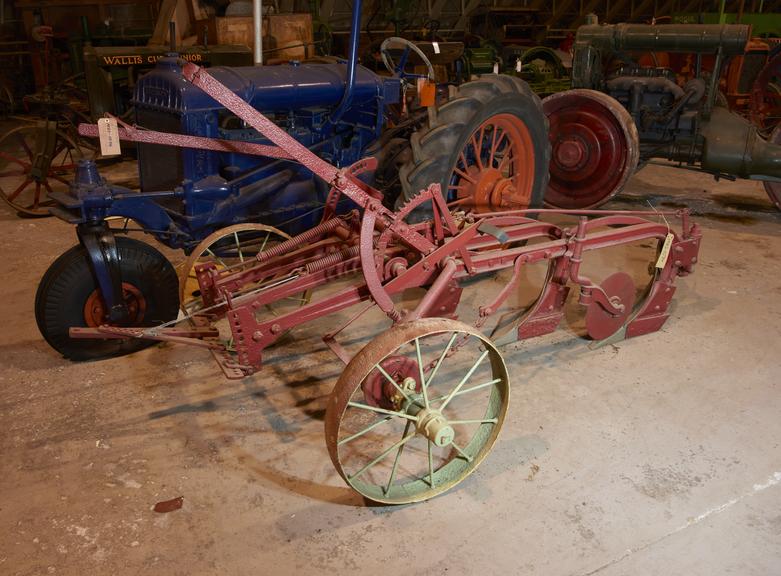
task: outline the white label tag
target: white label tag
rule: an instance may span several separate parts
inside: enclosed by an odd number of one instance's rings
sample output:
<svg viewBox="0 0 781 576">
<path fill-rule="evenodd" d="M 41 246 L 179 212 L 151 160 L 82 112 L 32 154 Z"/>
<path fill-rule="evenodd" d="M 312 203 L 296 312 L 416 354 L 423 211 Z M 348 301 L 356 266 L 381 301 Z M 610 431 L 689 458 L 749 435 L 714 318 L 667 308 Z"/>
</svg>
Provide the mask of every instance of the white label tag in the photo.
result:
<svg viewBox="0 0 781 576">
<path fill-rule="evenodd" d="M 672 233 L 668 233 L 665 239 L 663 244 L 655 266 L 660 269 L 664 268 L 669 257 L 671 246 L 674 239 L 674 235 Z"/>
<path fill-rule="evenodd" d="M 499 65 L 496 61 L 493 66 L 493 72 L 494 74 L 498 74 L 499 72 Z"/>
<path fill-rule="evenodd" d="M 522 70 L 522 63 L 520 58 L 519 57 L 516 61 L 515 70 L 516 72 L 520 73 Z"/>
<path fill-rule="evenodd" d="M 440 48 L 438 42 L 434 41 L 436 42 L 432 42 L 433 49 L 435 54 L 440 54 Z"/>
<path fill-rule="evenodd" d="M 101 152 L 102 156 L 112 156 L 121 154 L 120 141 L 118 133 L 118 128 L 116 119 L 112 118 L 101 118 L 97 120 Z"/>
</svg>

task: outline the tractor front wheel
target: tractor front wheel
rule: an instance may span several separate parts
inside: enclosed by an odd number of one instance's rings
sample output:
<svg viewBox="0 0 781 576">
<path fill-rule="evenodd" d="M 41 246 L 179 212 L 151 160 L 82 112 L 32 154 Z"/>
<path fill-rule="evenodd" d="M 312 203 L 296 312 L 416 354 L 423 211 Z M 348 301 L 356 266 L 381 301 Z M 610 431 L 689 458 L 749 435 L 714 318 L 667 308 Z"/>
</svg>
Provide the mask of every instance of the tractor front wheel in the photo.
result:
<svg viewBox="0 0 781 576">
<path fill-rule="evenodd" d="M 87 252 L 80 244 L 62 254 L 49 268 L 42 278 L 36 294 L 35 307 L 36 320 L 41 333 L 49 344 L 64 356 L 72 360 L 91 360 L 128 354 L 154 344 L 153 340 L 133 339 L 76 339 L 69 336 L 70 327 L 95 327 L 108 323 L 104 302 L 93 275 Z M 117 237 L 116 242 L 120 263 L 124 297 L 129 316 L 123 326 L 134 327 L 158 325 L 176 319 L 179 310 L 178 279 L 174 268 L 162 254 L 148 244 L 129 238 Z"/>
</svg>

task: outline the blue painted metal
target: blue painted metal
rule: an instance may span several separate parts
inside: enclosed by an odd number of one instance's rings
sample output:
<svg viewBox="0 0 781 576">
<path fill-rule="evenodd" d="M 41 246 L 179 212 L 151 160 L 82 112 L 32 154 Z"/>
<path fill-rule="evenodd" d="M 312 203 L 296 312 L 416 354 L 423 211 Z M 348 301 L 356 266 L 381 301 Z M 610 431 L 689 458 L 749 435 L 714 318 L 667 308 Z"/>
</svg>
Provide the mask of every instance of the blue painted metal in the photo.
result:
<svg viewBox="0 0 781 576">
<path fill-rule="evenodd" d="M 141 192 L 109 184 L 101 178 L 93 161 L 81 164 L 69 195 L 53 195 L 60 205 L 52 212 L 75 224 L 87 235 L 111 216 L 129 217 L 164 244 L 189 251 L 202 239 L 216 230 L 239 222 L 260 221 L 294 234 L 312 227 L 320 218 L 329 187 L 297 162 L 199 149 L 177 148 L 154 144 L 138 144 Z M 285 129 L 294 138 L 332 164 L 345 167 L 359 160 L 382 133 L 386 107 L 399 102 L 401 94 L 400 77 L 381 77 L 357 64 L 361 1 L 355 1 L 348 62 L 333 64 L 291 64 L 278 66 L 210 68 L 211 75 Z M 138 126 L 165 132 L 263 144 L 271 143 L 203 92 L 184 80 L 177 55 L 172 52 L 137 82 L 133 102 Z M 93 270 L 101 286 L 108 286 L 112 263 L 95 249 L 90 253 Z M 113 291 L 101 289 L 108 309 L 118 305 Z"/>
</svg>

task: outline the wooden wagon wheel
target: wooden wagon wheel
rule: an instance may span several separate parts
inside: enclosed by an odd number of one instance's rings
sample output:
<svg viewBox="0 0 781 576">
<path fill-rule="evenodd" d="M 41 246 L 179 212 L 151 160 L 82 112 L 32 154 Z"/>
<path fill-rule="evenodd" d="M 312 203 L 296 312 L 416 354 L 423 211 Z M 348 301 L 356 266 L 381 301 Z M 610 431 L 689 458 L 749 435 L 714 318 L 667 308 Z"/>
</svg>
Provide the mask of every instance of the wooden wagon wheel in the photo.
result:
<svg viewBox="0 0 781 576">
<path fill-rule="evenodd" d="M 78 161 L 83 155 L 83 149 L 67 133 L 59 129 L 47 128 L 45 124 L 37 124 L 12 129 L 0 138 L 0 194 L 3 200 L 22 215 L 34 217 L 50 216 L 49 208 L 54 202 L 48 198 L 50 193 L 67 191 Z"/>
</svg>

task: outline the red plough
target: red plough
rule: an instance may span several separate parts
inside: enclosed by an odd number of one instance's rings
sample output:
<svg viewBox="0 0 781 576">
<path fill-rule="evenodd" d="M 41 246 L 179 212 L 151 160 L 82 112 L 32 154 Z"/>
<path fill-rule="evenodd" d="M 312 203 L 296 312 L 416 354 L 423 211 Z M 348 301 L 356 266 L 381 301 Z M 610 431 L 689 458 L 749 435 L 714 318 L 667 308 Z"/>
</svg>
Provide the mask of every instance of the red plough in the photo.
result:
<svg viewBox="0 0 781 576">
<path fill-rule="evenodd" d="M 326 344 L 347 364 L 330 397 L 326 413 L 326 443 L 334 465 L 348 484 L 369 499 L 390 504 L 424 500 L 452 487 L 473 471 L 493 446 L 506 412 L 509 395 L 509 373 L 496 346 L 478 330 L 517 290 L 523 264 L 548 261 L 548 272 L 539 298 L 516 322 L 515 334 L 519 340 L 552 332 L 560 322 L 570 283 L 579 285 L 579 302 L 586 307 L 586 327 L 591 338 L 630 337 L 656 331 L 666 322 L 676 277 L 690 273 L 696 264 L 701 234 L 685 210 L 663 214 L 680 219 L 681 233 L 644 218 L 642 212 L 527 210 L 477 214 L 451 213 L 437 185 L 432 185 L 396 212 L 383 207 L 381 194 L 356 178 L 374 165 L 371 159 L 341 170 L 320 159 L 198 67 L 188 64 L 184 76 L 274 142 L 270 153 L 294 158 L 331 185 L 327 214 L 319 226 L 271 246 L 244 246 L 253 257 L 227 263 L 216 260 L 196 267 L 200 299 L 188 329 L 163 326 L 152 328 L 72 328 L 71 337 L 102 338 L 148 338 L 210 347 L 228 378 L 243 378 L 261 368 L 263 351 L 291 328 L 364 302 L 354 319 L 375 305 L 395 324 L 351 357 L 334 338 L 343 327 L 325 335 Z M 635 285 L 627 273 L 616 272 L 598 285 L 581 273 L 581 263 L 589 251 L 646 240 L 658 242 L 655 275 L 644 300 L 635 306 Z M 510 280 L 492 300 L 479 306 L 477 327 L 454 320 L 461 296 L 463 280 L 508 268 Z M 548 213 L 575 215 L 578 222 L 569 229 L 531 217 Z M 422 287 L 427 290 L 410 311 L 396 304 L 404 290 Z M 347 215 L 336 215 L 333 209 L 343 195 L 359 207 Z M 214 320 L 226 318 L 232 335 L 229 342 L 220 341 Z M 429 216 L 424 222 L 413 222 L 421 211 Z M 327 295 L 319 297 L 317 290 L 328 285 Z"/>
</svg>

